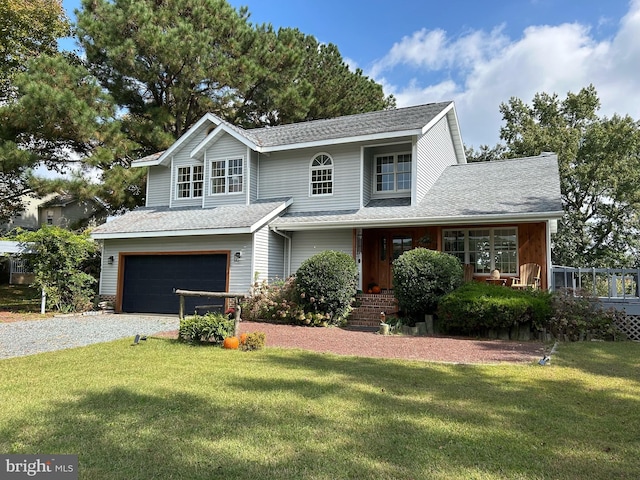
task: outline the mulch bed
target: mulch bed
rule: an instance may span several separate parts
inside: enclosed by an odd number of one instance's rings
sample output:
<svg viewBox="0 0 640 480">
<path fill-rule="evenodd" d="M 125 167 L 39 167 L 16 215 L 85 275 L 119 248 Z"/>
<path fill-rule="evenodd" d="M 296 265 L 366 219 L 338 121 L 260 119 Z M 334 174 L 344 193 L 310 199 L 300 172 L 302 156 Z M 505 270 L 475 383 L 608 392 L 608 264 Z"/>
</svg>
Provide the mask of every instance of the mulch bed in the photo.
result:
<svg viewBox="0 0 640 480">
<path fill-rule="evenodd" d="M 483 340 L 437 336 L 415 337 L 396 335 L 385 336 L 372 332 L 357 331 L 338 328 L 320 328 L 262 323 L 242 321 L 240 331 L 249 333 L 259 331 L 266 333 L 266 347 L 296 348 L 323 353 L 357 356 L 471 364 L 496 363 L 529 363 L 539 360 L 545 354 L 545 345 L 540 342 L 523 342 L 492 340 Z M 164 337 L 177 338 L 177 331 L 162 333 Z"/>
</svg>

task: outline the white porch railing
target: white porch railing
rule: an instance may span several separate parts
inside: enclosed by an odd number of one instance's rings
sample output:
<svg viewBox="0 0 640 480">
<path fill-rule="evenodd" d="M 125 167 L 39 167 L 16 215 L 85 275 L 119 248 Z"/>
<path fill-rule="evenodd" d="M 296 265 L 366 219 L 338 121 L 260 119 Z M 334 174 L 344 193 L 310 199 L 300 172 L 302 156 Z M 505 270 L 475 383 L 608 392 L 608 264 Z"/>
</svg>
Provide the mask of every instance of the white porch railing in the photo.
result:
<svg viewBox="0 0 640 480">
<path fill-rule="evenodd" d="M 628 320 L 624 325 L 618 325 L 630 339 L 640 341 L 640 269 L 622 268 L 584 268 L 560 266 L 552 266 L 551 290 L 569 289 L 575 291 L 583 290 L 597 298 L 604 308 L 611 308 L 625 312 Z"/>
</svg>

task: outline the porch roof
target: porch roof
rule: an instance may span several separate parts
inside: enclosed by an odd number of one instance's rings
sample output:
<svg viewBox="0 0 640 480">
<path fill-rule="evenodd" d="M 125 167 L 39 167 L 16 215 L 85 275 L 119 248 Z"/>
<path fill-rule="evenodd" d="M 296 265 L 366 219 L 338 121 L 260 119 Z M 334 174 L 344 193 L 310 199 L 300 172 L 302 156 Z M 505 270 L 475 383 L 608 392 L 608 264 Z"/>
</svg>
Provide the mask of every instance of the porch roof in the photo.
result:
<svg viewBox="0 0 640 480">
<path fill-rule="evenodd" d="M 339 228 L 424 225 L 433 225 L 536 221 L 561 218 L 562 208 L 557 158 L 554 154 L 490 162 L 483 162 L 448 166 L 419 204 L 415 206 L 408 206 L 398 201 L 373 201 L 363 208 L 346 211 L 330 211 L 285 214 L 270 223 L 273 228 L 284 230 L 298 230 L 324 228 Z"/>
<path fill-rule="evenodd" d="M 192 207 L 179 208 L 159 207 L 145 207 L 134 210 L 112 220 L 96 228 L 91 234 L 94 239 L 133 238 L 169 236 L 251 233 L 265 224 L 279 214 L 292 203 L 289 197 L 276 199 L 262 200 L 250 205 L 231 205 L 212 208 Z"/>
</svg>

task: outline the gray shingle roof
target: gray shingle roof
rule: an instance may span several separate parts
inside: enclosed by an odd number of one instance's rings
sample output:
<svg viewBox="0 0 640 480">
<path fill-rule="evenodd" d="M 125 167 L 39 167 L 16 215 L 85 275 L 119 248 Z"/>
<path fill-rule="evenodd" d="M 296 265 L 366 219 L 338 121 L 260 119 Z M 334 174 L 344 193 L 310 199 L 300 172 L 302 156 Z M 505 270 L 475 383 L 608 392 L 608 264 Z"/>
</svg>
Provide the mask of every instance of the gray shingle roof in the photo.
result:
<svg viewBox="0 0 640 480">
<path fill-rule="evenodd" d="M 278 146 L 360 136 L 420 129 L 426 125 L 452 103 L 450 102 L 441 102 L 402 108 L 358 114 L 327 119 L 296 123 L 271 127 L 243 130 L 243 134 L 260 146 L 265 147 Z"/>
<path fill-rule="evenodd" d="M 144 233 L 151 235 L 163 232 L 183 232 L 186 236 L 195 231 L 209 231 L 213 234 L 216 230 L 231 229 L 248 229 L 254 226 L 263 224 L 277 210 L 284 206 L 288 199 L 271 199 L 257 202 L 251 205 L 231 205 L 212 208 L 190 207 L 180 208 L 158 207 L 145 207 L 134 210 L 112 220 L 94 229 L 91 235 L 95 238 L 102 238 L 106 236 L 134 234 L 142 237 Z"/>
<path fill-rule="evenodd" d="M 422 225 L 432 222 L 433 224 L 454 221 L 458 218 L 467 220 L 492 218 L 497 219 L 502 217 L 511 219 L 536 215 L 558 218 L 562 211 L 559 176 L 556 155 L 540 156 L 498 161 L 448 166 L 418 206 L 402 206 L 401 202 L 391 204 L 381 201 L 372 201 L 365 207 L 355 211 L 313 212 L 282 215 L 271 223 L 283 229 L 317 225 L 353 226 L 378 222 L 388 225 L 392 222 L 410 224 L 413 220 Z"/>
</svg>

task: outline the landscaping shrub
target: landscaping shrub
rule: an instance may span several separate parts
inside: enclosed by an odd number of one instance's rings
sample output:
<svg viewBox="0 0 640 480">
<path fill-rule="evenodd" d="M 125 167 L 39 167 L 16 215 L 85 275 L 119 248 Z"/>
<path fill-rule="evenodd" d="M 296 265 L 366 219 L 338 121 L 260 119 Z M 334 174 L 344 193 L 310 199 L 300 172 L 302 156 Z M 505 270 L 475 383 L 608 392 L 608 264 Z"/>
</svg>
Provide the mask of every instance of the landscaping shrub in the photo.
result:
<svg viewBox="0 0 640 480">
<path fill-rule="evenodd" d="M 400 310 L 411 316 L 414 320 L 419 319 L 426 313 L 435 313 L 439 299 L 459 286 L 463 279 L 463 270 L 459 260 L 454 256 L 441 252 L 421 248 L 417 248 L 406 252 L 393 262 L 393 278 L 394 294 L 397 298 Z"/>
<path fill-rule="evenodd" d="M 185 317 L 180 321 L 179 332 L 179 338 L 184 341 L 191 343 L 208 343 L 212 342 L 220 345 L 226 338 L 234 335 L 235 325 L 235 321 L 219 313 L 208 313 L 204 315 L 196 315 Z"/>
<path fill-rule="evenodd" d="M 575 341 L 593 338 L 608 340 L 619 339 L 625 337 L 616 329 L 616 321 L 625 315 L 621 312 L 617 312 L 613 309 L 604 310 L 597 298 L 592 296 L 588 291 L 583 290 L 576 293 L 566 290 L 562 290 L 554 293 L 552 299 L 553 313 L 545 327 L 555 338 L 571 341 Z"/>
<path fill-rule="evenodd" d="M 265 282 L 256 282 L 252 288 L 249 297 L 242 302 L 242 317 L 251 321 L 299 325 L 319 326 L 328 324 L 328 317 L 325 313 L 305 312 L 302 306 L 296 301 L 299 296 L 295 288 L 295 277 L 291 276 L 285 281 L 278 281 L 270 283 Z"/>
<path fill-rule="evenodd" d="M 551 294 L 543 291 L 517 290 L 479 282 L 470 282 L 441 298 L 438 307 L 438 316 L 441 328 L 448 333 L 477 334 L 490 329 L 508 328 L 529 322 L 537 329 L 542 329 L 547 323 L 551 315 Z"/>
<path fill-rule="evenodd" d="M 99 247 L 90 237 L 88 232 L 79 234 L 54 226 L 43 225 L 39 230 L 32 232 L 22 232 L 16 237 L 18 241 L 29 247 L 30 251 L 27 257 L 35 275 L 33 286 L 46 292 L 47 309 L 64 312 L 80 312 L 92 309 L 96 290 L 98 273 L 95 267 L 99 260 Z"/>
<path fill-rule="evenodd" d="M 240 347 L 242 350 L 249 351 L 261 349 L 265 346 L 266 338 L 266 334 L 263 332 L 254 332 L 252 333 L 248 333 L 244 339 Z"/>
<path fill-rule="evenodd" d="M 357 267 L 353 258 L 349 255 L 342 252 L 328 250 L 315 255 L 303 262 L 296 273 L 295 280 L 296 291 L 298 295 L 297 301 L 306 314 L 317 314 L 324 316 L 328 324 L 340 324 L 344 322 L 351 308 L 351 304 L 357 288 Z"/>
</svg>

